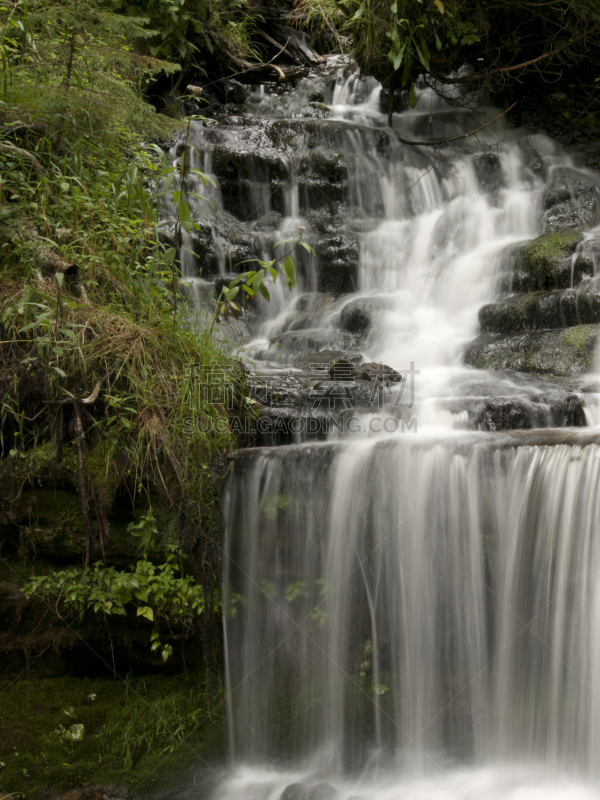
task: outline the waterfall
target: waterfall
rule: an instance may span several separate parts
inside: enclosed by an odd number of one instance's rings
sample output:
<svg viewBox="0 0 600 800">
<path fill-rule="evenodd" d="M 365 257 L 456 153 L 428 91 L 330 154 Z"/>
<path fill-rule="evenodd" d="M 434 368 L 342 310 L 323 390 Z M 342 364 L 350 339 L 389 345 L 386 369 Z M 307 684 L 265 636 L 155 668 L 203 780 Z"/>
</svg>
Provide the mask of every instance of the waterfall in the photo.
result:
<svg viewBox="0 0 600 800">
<path fill-rule="evenodd" d="M 530 295 L 542 310 L 560 309 L 552 324 L 508 329 L 507 360 L 529 346 L 523 337 L 594 325 L 596 283 L 599 180 L 542 133 L 511 129 L 499 111 L 473 101 L 462 109 L 446 103 L 424 82 L 417 87 L 418 106 L 394 115 L 394 130 L 387 128 L 377 83 L 343 69 L 307 80 L 287 95 L 254 92 L 241 117 L 222 117 L 222 128 L 195 126 L 191 138 L 200 151 L 210 153 L 219 199 L 213 228 L 234 231 L 231 257 L 277 258 L 279 242 L 303 227 L 316 254 L 301 254 L 297 288 L 272 287 L 272 302 L 257 301 L 247 314 L 242 353 L 260 369 L 292 380 L 314 356 L 331 353 L 351 363 L 379 362 L 405 375 L 382 406 L 354 409 L 354 430 L 345 427 L 321 442 L 300 434 L 300 444 L 249 449 L 238 453 L 225 492 L 224 624 L 232 764 L 214 793 L 225 800 L 340 800 L 443 798 L 599 797 L 600 677 L 600 449 L 595 428 L 576 430 L 573 425 L 597 426 L 599 401 L 582 376 L 555 383 L 524 365 L 493 372 L 465 366 L 465 348 L 480 333 L 481 308 L 499 299 L 514 304 L 519 245 L 556 230 L 571 247 L 567 283 Z M 399 141 L 457 137 L 478 128 L 478 135 L 444 148 L 411 147 Z M 198 271 L 223 275 L 210 261 L 210 245 L 196 244 Z M 564 338 L 574 354 L 587 353 L 584 332 Z M 505 421 L 490 422 L 491 407 L 508 409 Z M 385 426 L 408 411 L 409 426 Z M 567 320 L 563 306 L 575 307 L 576 322 Z M 316 414 L 308 403 L 298 413 L 306 419 Z M 491 353 L 502 337 L 491 331 Z"/>
</svg>

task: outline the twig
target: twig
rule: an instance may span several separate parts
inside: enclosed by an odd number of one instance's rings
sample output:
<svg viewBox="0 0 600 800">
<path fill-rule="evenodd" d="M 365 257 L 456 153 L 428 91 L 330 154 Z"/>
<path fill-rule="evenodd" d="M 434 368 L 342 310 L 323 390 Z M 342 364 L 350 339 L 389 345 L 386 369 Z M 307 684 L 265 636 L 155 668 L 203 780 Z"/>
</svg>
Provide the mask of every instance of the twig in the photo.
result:
<svg viewBox="0 0 600 800">
<path fill-rule="evenodd" d="M 460 78 L 450 79 L 441 79 L 444 83 L 463 84 L 486 78 L 496 74 L 503 74 L 521 69 L 525 69 L 543 60 L 551 58 L 555 55 L 600 29 L 600 24 L 596 24 L 595 26 L 572 38 L 564 44 L 533 59 L 523 62 L 519 64 L 471 74 Z"/>
<path fill-rule="evenodd" d="M 500 113 L 497 117 L 474 130 L 458 136 L 429 141 L 414 141 L 405 139 L 396 134 L 399 141 L 404 144 L 414 146 L 430 146 L 448 144 L 455 141 L 467 138 L 483 130 L 491 125 L 501 117 L 510 111 L 516 105 L 518 101 L 517 101 L 508 108 Z"/>
</svg>

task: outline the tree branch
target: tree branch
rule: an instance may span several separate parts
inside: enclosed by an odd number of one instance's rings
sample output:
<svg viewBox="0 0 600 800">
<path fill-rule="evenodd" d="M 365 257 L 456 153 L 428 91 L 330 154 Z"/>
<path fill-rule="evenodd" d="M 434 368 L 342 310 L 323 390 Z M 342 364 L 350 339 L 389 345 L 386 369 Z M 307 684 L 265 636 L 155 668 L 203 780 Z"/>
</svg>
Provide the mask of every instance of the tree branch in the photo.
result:
<svg viewBox="0 0 600 800">
<path fill-rule="evenodd" d="M 446 144 L 469 137 L 483 130 L 491 125 L 501 117 L 509 112 L 518 103 L 516 102 L 502 112 L 492 120 L 486 123 L 480 127 L 472 131 L 458 136 L 428 141 L 413 141 L 404 139 L 397 134 L 396 134 L 399 141 L 403 144 L 415 146 L 433 146 Z"/>
</svg>

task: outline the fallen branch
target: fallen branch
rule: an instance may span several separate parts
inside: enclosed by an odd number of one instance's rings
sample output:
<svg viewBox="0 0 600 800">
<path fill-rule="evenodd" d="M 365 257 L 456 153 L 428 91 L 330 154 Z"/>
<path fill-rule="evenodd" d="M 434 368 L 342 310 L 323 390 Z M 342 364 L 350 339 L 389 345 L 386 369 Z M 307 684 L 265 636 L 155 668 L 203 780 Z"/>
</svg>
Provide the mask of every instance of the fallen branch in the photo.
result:
<svg viewBox="0 0 600 800">
<path fill-rule="evenodd" d="M 516 101 L 508 108 L 500 113 L 492 120 L 474 130 L 464 134 L 452 137 L 428 141 L 415 141 L 404 139 L 397 134 L 398 140 L 403 144 L 414 146 L 434 146 L 448 144 L 452 142 L 467 138 L 483 130 L 491 125 L 501 117 L 509 112 L 517 103 Z"/>
</svg>

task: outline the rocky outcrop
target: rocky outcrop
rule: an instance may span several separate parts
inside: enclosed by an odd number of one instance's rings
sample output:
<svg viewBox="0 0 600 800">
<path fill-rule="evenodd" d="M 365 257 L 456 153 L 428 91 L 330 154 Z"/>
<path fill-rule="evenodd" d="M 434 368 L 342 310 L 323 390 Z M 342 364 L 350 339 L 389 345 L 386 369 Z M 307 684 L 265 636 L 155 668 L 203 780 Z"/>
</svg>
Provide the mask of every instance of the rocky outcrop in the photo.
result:
<svg viewBox="0 0 600 800">
<path fill-rule="evenodd" d="M 582 324 L 600 323 L 600 284 L 596 281 L 587 281 L 576 289 L 569 289 L 546 292 L 536 292 L 512 296 L 493 304 L 486 305 L 478 312 L 482 333 L 486 334 L 499 333 L 509 334 L 530 331 L 565 328 Z"/>
<path fill-rule="evenodd" d="M 320 272 L 319 271 L 320 288 L 322 292 L 335 294 L 346 293 L 356 291 L 358 283 L 359 248 L 357 235 L 347 233 L 321 237 L 315 249 L 319 260 Z"/>
<path fill-rule="evenodd" d="M 595 350 L 600 332 L 600 324 L 586 324 L 558 330 L 534 331 L 512 336 L 505 336 L 501 334 L 481 336 L 467 348 L 465 359 L 467 363 L 480 369 L 507 369 L 528 373 L 559 376 L 575 376 L 593 370 Z"/>
<path fill-rule="evenodd" d="M 465 362 L 480 369 L 505 369 L 532 374 L 566 377 L 593 371 L 596 344 L 600 330 L 600 281 L 595 277 L 600 244 L 596 239 L 584 237 L 579 229 L 561 229 L 538 237 L 519 246 L 514 256 L 512 273 L 506 286 L 513 294 L 481 307 L 479 314 L 482 335 L 466 348 Z M 559 203 L 571 202 L 576 191 L 578 196 L 595 197 L 596 187 L 580 182 L 575 184 L 563 177 L 550 183 L 546 201 L 554 209 Z M 522 409 L 517 415 L 523 421 L 527 415 Z M 570 418 L 568 411 L 558 417 Z"/>
<path fill-rule="evenodd" d="M 546 210 L 544 215 L 545 231 L 549 233 L 562 232 L 571 229 L 587 230 L 597 224 L 599 208 L 600 187 L 574 170 L 564 170 L 554 172 L 544 198 L 544 203 Z"/>
<path fill-rule="evenodd" d="M 543 235 L 519 247 L 515 258 L 512 282 L 512 292 L 528 292 L 555 289 L 564 289 L 579 283 L 585 275 L 589 275 L 589 260 L 573 258 L 577 246 L 583 238 L 578 230 L 564 231 Z"/>
</svg>

